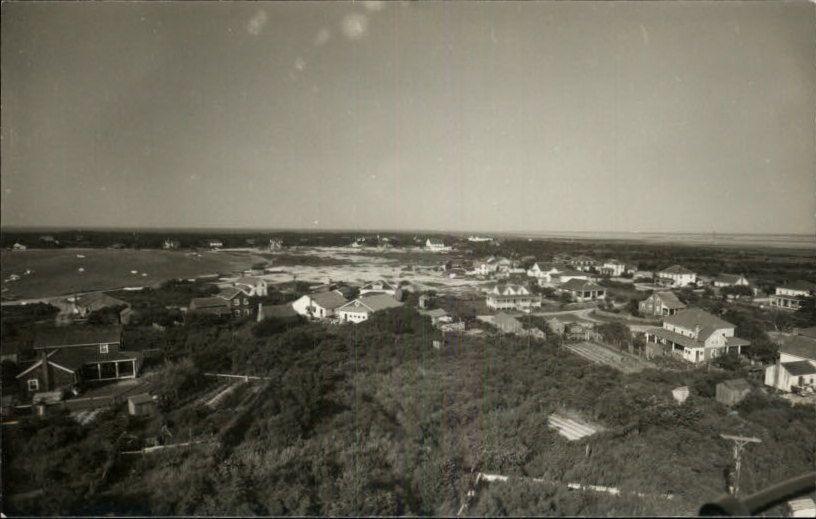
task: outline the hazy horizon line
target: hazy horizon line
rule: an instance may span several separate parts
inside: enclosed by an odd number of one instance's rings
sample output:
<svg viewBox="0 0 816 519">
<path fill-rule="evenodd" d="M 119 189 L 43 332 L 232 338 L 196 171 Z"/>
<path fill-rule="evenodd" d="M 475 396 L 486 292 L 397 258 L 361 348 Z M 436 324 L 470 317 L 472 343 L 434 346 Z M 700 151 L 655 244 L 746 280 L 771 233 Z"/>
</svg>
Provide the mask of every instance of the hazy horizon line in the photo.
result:
<svg viewBox="0 0 816 519">
<path fill-rule="evenodd" d="M 746 236 L 813 236 L 816 241 L 816 235 L 809 233 L 785 232 L 766 232 L 762 233 L 717 231 L 668 231 L 646 230 L 615 231 L 611 230 L 545 230 L 499 231 L 447 229 L 449 230 L 416 228 L 396 229 L 370 228 L 331 228 L 259 227 L 249 226 L 227 227 L 204 226 L 200 227 L 148 226 L 75 226 L 31 225 L 0 225 L 0 233 L 9 232 L 44 231 L 101 231 L 118 232 L 131 231 L 154 232 L 170 231 L 199 232 L 259 232 L 292 232 L 315 233 L 327 232 L 338 233 L 406 233 L 462 234 L 481 235 L 515 235 L 519 236 L 557 234 L 618 234 L 647 235 L 651 234 L 662 235 L 691 235 L 710 236 L 723 235 Z"/>
</svg>

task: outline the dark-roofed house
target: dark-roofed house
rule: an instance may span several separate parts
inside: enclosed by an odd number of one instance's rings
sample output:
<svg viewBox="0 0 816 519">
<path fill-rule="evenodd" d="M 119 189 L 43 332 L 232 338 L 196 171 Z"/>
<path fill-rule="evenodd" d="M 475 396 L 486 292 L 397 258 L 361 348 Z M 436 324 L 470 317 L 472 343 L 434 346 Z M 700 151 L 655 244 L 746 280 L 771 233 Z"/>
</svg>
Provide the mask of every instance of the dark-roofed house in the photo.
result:
<svg viewBox="0 0 816 519">
<path fill-rule="evenodd" d="M 736 286 L 748 286 L 751 284 L 746 277 L 742 275 L 734 274 L 728 274 L 724 273 L 715 277 L 712 282 L 713 286 L 718 288 Z"/>
<path fill-rule="evenodd" d="M 291 304 L 270 305 L 266 303 L 266 305 L 258 303 L 257 320 L 259 322 L 267 318 L 272 318 L 286 320 L 295 320 L 299 318 L 299 314 L 294 309 Z"/>
<path fill-rule="evenodd" d="M 419 310 L 420 314 L 430 317 L 434 326 L 443 323 L 450 323 L 454 320 L 448 313 L 447 311 L 441 308 L 429 310 Z"/>
<path fill-rule="evenodd" d="M 750 392 L 752 388 L 750 384 L 744 379 L 741 378 L 737 379 L 733 379 L 722 382 L 716 385 L 715 391 L 715 397 L 718 402 L 729 406 L 733 406 L 743 400 Z"/>
<path fill-rule="evenodd" d="M 505 309 L 512 309 L 528 311 L 532 308 L 541 306 L 541 296 L 531 294 L 528 288 L 522 285 L 509 283 L 499 283 L 494 285 L 487 291 L 486 300 L 486 304 L 488 308 L 500 310 Z"/>
<path fill-rule="evenodd" d="M 86 293 L 79 296 L 69 298 L 68 300 L 71 305 L 73 314 L 81 318 L 85 318 L 92 312 L 108 308 L 122 307 L 123 308 L 131 306 L 126 302 L 108 295 L 103 292 Z"/>
<path fill-rule="evenodd" d="M 366 320 L 375 312 L 404 305 L 389 294 L 368 294 L 360 297 L 338 308 L 336 312 L 339 318 L 344 322 L 360 323 Z"/>
<path fill-rule="evenodd" d="M 806 299 L 813 298 L 816 293 L 816 284 L 807 281 L 799 280 L 775 288 L 775 293 L 770 296 L 769 305 L 778 309 L 795 311 L 800 309 L 803 303 Z"/>
<path fill-rule="evenodd" d="M 79 326 L 69 326 L 49 329 L 40 329 L 34 337 L 34 349 L 39 358 L 17 375 L 23 393 L 33 397 L 33 393 L 49 391 L 76 386 L 83 382 L 111 381 L 136 378 L 142 358 L 140 353 L 120 350 L 121 338 L 121 327 Z"/>
<path fill-rule="evenodd" d="M 679 265 L 674 265 L 662 270 L 657 273 L 657 282 L 663 286 L 678 287 L 684 287 L 696 283 L 697 279 L 696 273 L 686 268 Z"/>
<path fill-rule="evenodd" d="M 645 315 L 651 315 L 660 316 L 673 315 L 678 311 L 685 309 L 686 305 L 680 301 L 674 293 L 669 291 L 656 292 L 638 304 L 639 312 Z"/>
<path fill-rule="evenodd" d="M 765 375 L 765 384 L 786 392 L 790 392 L 794 386 L 816 386 L 816 340 L 806 335 L 799 334 L 797 335 L 785 335 L 777 339 L 779 343 L 779 358 L 776 364 L 766 368 Z"/>
<path fill-rule="evenodd" d="M 320 293 L 306 294 L 291 304 L 293 308 L 298 314 L 308 317 L 315 318 L 329 318 L 334 316 L 337 309 L 348 302 L 346 298 L 338 291 L 329 291 Z"/>
<path fill-rule="evenodd" d="M 493 324 L 504 333 L 513 334 L 518 334 L 522 333 L 524 329 L 522 323 L 514 317 L 504 313 L 500 312 L 493 317 Z"/>
<path fill-rule="evenodd" d="M 558 292 L 569 294 L 574 301 L 581 302 L 605 298 L 605 288 L 590 281 L 579 279 L 571 279 L 558 288 Z"/>
<path fill-rule="evenodd" d="M 652 328 L 645 331 L 646 341 L 661 344 L 667 352 L 694 363 L 701 363 L 731 352 L 742 353 L 742 349 L 750 345 L 749 341 L 734 336 L 735 325 L 724 320 L 699 308 L 690 308 L 664 318 L 662 328 Z"/>
<path fill-rule="evenodd" d="M 250 315 L 251 311 L 250 302 L 250 296 L 244 289 L 237 287 L 228 287 L 221 290 L 221 292 L 216 296 L 227 301 L 231 310 L 232 315 L 237 317 Z"/>
</svg>

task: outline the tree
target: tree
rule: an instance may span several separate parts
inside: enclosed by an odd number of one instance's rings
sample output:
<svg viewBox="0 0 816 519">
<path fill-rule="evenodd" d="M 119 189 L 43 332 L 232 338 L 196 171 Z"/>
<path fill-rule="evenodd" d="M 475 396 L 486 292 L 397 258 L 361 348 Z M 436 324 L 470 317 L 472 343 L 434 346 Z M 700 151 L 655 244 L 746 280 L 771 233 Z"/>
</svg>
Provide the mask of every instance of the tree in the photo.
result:
<svg viewBox="0 0 816 519">
<path fill-rule="evenodd" d="M 632 339 L 631 333 L 629 329 L 625 324 L 618 322 L 609 322 L 597 326 L 596 328 L 597 332 L 601 334 L 605 342 L 621 347 L 628 346 Z"/>
<path fill-rule="evenodd" d="M 630 314 L 636 317 L 641 317 L 641 314 L 639 310 L 639 300 L 635 298 L 630 298 L 627 308 Z"/>
</svg>

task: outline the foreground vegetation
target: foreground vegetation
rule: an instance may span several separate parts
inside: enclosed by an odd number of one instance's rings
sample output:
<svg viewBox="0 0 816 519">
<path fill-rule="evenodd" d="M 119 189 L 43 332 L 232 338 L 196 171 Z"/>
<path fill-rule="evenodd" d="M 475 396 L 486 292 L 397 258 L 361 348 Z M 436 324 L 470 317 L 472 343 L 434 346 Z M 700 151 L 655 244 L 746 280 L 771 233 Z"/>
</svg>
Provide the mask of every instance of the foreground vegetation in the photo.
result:
<svg viewBox="0 0 816 519">
<path fill-rule="evenodd" d="M 455 515 L 472 481 L 474 471 L 541 478 L 551 483 L 494 483 L 482 489 L 469 511 L 478 515 L 569 514 L 693 514 L 701 502 L 723 493 L 732 459 L 730 446 L 718 436 L 722 433 L 755 435 L 763 440 L 744 460 L 741 486 L 747 493 L 811 469 L 816 461 L 816 412 L 755 392 L 732 413 L 713 400 L 715 383 L 741 373 L 700 370 L 668 372 L 650 370 L 631 376 L 585 362 L 560 348 L 558 340 L 543 341 L 497 336 L 449 340 L 441 351 L 431 347 L 438 332 L 410 307 L 383 312 L 361 325 L 336 327 L 299 323 L 259 327 L 250 321 L 232 326 L 204 319 L 169 328 L 161 340 L 166 358 L 154 390 L 161 395 L 161 418 L 146 421 L 129 418 L 120 410 L 100 416 L 85 427 L 67 418 L 31 419 L 3 429 L 3 478 L 5 495 L 44 489 L 41 497 L 7 501 L 10 513 L 39 514 L 351 515 Z M 241 389 L 215 411 L 195 402 L 213 386 L 201 373 L 212 370 L 261 375 L 270 379 Z M 154 435 L 163 425 L 178 437 L 213 438 L 215 443 L 139 456 L 119 455 L 128 437 Z M 570 443 L 547 427 L 548 414 L 558 411 L 575 414 L 605 427 L 604 432 Z M 676 499 L 617 497 L 567 491 L 566 482 L 606 485 L 652 495 L 672 493 Z M 670 390 L 688 384 L 693 394 L 683 406 L 673 402 Z"/>
</svg>

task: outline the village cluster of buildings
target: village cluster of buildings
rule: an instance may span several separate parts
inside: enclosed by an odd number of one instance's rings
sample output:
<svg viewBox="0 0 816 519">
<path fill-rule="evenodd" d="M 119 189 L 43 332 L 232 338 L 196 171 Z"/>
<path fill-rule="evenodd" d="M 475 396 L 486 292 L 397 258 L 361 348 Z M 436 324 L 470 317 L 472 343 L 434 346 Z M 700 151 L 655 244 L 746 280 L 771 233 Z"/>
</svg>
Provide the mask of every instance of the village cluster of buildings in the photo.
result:
<svg viewBox="0 0 816 519">
<path fill-rule="evenodd" d="M 484 280 L 496 280 L 484 289 L 485 306 L 493 312 L 490 323 L 501 332 L 538 338 L 554 333 L 572 341 L 601 341 L 593 323 L 570 314 L 547 317 L 548 330 L 524 326 L 517 315 L 534 313 L 542 307 L 541 288 L 547 288 L 564 299 L 590 307 L 592 302 L 608 300 L 608 291 L 601 278 L 627 278 L 636 283 L 649 282 L 654 291 L 637 305 L 643 316 L 660 319 L 662 324 L 644 329 L 646 356 L 671 355 L 695 364 L 704 363 L 730 353 L 743 354 L 751 345 L 749 341 L 737 336 L 735 325 L 702 309 L 690 307 L 681 300 L 674 289 L 709 286 L 715 289 L 752 285 L 746 277 L 738 274 L 722 274 L 713 278 L 706 278 L 680 265 L 674 265 L 653 273 L 638 270 L 636 266 L 613 259 L 600 262 L 586 256 L 558 257 L 549 262 L 524 262 L 529 268 L 522 268 L 520 261 L 492 256 L 470 264 L 464 274 Z M 118 307 L 120 322 L 114 326 L 64 326 L 44 331 L 34 338 L 35 358 L 22 368 L 16 378 L 23 393 L 31 397 L 40 393 L 138 377 L 142 361 L 142 353 L 121 347 L 122 325 L 128 323 L 132 310 L 127 303 L 102 292 L 65 297 L 55 302 L 64 323 L 81 322 L 96 310 Z M 204 314 L 228 318 L 281 319 L 306 319 L 336 324 L 354 324 L 365 322 L 378 312 L 405 306 L 406 295 L 400 283 L 382 279 L 357 287 L 331 282 L 319 285 L 290 303 L 274 305 L 256 302 L 269 295 L 269 283 L 259 275 L 242 275 L 210 296 L 193 298 L 183 310 L 187 315 Z M 816 333 L 810 328 L 778 338 L 781 354 L 778 362 L 765 370 L 765 384 L 787 392 L 816 386 Z M 770 308 L 794 312 L 816 294 L 816 285 L 802 280 L 779 286 L 768 299 Z M 419 297 L 417 310 L 444 333 L 465 332 L 465 322 L 442 308 L 435 308 L 427 294 Z M 427 239 L 427 250 L 445 250 L 445 243 Z M 178 244 L 168 240 L 166 249 L 178 248 Z M 274 240 L 268 245 L 272 248 L 283 246 Z"/>
</svg>

